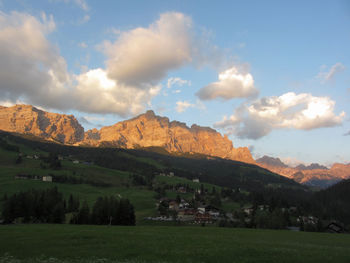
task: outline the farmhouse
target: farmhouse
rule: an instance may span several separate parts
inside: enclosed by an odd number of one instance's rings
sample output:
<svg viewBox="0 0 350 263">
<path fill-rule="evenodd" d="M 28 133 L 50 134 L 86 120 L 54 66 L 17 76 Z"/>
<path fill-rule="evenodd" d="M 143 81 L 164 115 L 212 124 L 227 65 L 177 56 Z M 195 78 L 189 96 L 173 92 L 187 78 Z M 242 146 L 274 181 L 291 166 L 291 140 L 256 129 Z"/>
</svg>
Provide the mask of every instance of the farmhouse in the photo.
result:
<svg viewBox="0 0 350 263">
<path fill-rule="evenodd" d="M 42 181 L 47 182 L 52 182 L 52 176 L 43 176 L 42 179 Z"/>
<path fill-rule="evenodd" d="M 178 212 L 178 220 L 181 221 L 194 221 L 195 219 L 196 211 L 193 209 L 185 209 Z"/>
<path fill-rule="evenodd" d="M 208 213 L 203 213 L 205 214 L 200 213 L 196 213 L 195 222 L 198 223 L 211 223 L 213 222 L 210 214 Z"/>
</svg>

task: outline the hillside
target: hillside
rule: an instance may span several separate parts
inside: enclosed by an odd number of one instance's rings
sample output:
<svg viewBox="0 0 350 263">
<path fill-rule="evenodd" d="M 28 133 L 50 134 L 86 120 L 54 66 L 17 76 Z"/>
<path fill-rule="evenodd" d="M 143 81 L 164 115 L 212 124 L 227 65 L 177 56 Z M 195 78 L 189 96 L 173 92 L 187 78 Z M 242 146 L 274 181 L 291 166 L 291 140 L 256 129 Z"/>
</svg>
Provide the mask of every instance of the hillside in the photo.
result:
<svg viewBox="0 0 350 263">
<path fill-rule="evenodd" d="M 128 198 L 135 205 L 137 222 L 140 223 L 145 216 L 157 216 L 156 204 L 160 196 L 175 199 L 177 195 L 189 201 L 194 197 L 195 192 L 202 188 L 206 191 L 197 199 L 209 203 L 218 200 L 213 189 L 222 195 L 219 201 L 220 209 L 230 212 L 252 202 L 254 195 L 249 194 L 255 192 L 268 192 L 267 196 L 276 195 L 276 199 L 284 200 L 291 205 L 301 204 L 304 195 L 309 193 L 306 188 L 291 180 L 275 174 L 254 165 L 196 154 L 180 155 L 175 156 L 166 152 L 158 153 L 144 149 L 132 150 L 112 148 L 96 148 L 68 146 L 51 142 L 30 139 L 4 132 L 0 132 L 0 183 L 3 194 L 9 195 L 34 188 L 39 189 L 56 186 L 66 197 L 73 193 L 83 200 L 87 200 L 90 205 L 101 195 L 111 195 Z M 58 156 L 60 160 L 60 167 L 53 166 L 50 160 L 51 156 Z M 54 183 L 49 183 L 41 181 L 42 176 L 52 175 Z M 192 181 L 196 178 L 200 183 Z M 178 190 L 184 186 L 186 190 Z M 163 176 L 171 174 L 175 176 Z"/>
<path fill-rule="evenodd" d="M 342 220 L 346 224 L 350 224 L 350 219 L 346 214 L 345 207 L 337 207 L 338 213 L 332 213 L 331 205 L 326 209 L 321 209 L 323 200 L 320 195 L 314 194 L 308 188 L 280 175 L 274 174 L 256 165 L 196 154 L 170 154 L 162 148 L 124 149 L 68 146 L 51 142 L 37 140 L 37 137 L 31 137 L 4 132 L 0 132 L 0 186 L 6 196 L 31 189 L 44 189 L 54 186 L 67 197 L 71 194 L 76 195 L 81 201 L 86 200 L 91 207 L 99 196 L 111 195 L 118 198 L 128 198 L 135 207 L 137 224 L 149 224 L 143 218 L 157 216 L 162 213 L 159 209 L 160 200 L 165 198 L 170 201 L 182 199 L 186 203 L 192 203 L 192 210 L 203 204 L 215 206 L 223 213 L 230 213 L 236 217 L 234 225 L 243 227 L 282 228 L 284 224 L 298 224 L 297 218 L 304 215 L 315 215 L 325 220 L 334 219 Z M 282 211 L 293 208 L 288 221 L 280 221 L 284 218 Z M 43 176 L 49 176 L 53 179 L 52 183 L 42 181 Z M 336 196 L 329 195 L 329 204 L 338 200 Z M 261 207 L 253 214 L 243 212 L 246 208 L 250 211 Z M 6 198 L 0 196 L 0 208 Z M 165 215 L 171 215 L 170 209 Z M 272 223 L 277 225 L 270 225 L 270 218 Z"/>
</svg>

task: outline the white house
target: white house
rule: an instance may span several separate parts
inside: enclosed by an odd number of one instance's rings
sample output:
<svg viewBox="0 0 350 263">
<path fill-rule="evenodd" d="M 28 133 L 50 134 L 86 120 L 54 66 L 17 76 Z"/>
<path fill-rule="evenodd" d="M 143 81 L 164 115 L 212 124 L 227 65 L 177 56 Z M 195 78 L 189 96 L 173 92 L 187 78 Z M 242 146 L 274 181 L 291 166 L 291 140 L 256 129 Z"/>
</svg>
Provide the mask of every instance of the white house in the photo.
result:
<svg viewBox="0 0 350 263">
<path fill-rule="evenodd" d="M 42 179 L 42 181 L 47 182 L 52 182 L 52 176 L 43 176 Z"/>
</svg>

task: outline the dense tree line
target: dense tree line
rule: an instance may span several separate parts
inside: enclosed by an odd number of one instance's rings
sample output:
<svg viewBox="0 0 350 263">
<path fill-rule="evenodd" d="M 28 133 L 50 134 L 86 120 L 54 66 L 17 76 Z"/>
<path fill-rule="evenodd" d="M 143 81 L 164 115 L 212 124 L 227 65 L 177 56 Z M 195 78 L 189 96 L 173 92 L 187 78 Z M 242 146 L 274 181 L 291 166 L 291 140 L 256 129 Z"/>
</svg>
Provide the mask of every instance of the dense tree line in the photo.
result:
<svg viewBox="0 0 350 263">
<path fill-rule="evenodd" d="M 119 200 L 112 196 L 108 197 L 99 197 L 96 201 L 91 211 L 90 210 L 88 205 L 85 201 L 79 210 L 73 217 L 70 223 L 75 224 L 84 224 L 107 225 L 135 225 L 135 215 L 133 206 L 128 199 L 121 199 Z"/>
<path fill-rule="evenodd" d="M 349 208 L 350 200 L 350 179 L 346 179 L 324 190 L 315 193 L 312 200 L 310 200 L 312 203 L 312 207 L 309 209 L 316 215 L 320 218 L 325 219 L 336 219 L 347 225 L 350 231 L 350 212 Z"/>
<path fill-rule="evenodd" d="M 53 189 L 41 190 L 31 190 L 24 192 L 20 192 L 9 197 L 4 200 L 2 215 L 5 223 L 12 223 L 17 220 L 20 220 L 24 223 L 63 223 L 65 219 L 65 201 L 63 197 L 62 193 L 58 192 L 57 188 L 51 188 Z"/>
<path fill-rule="evenodd" d="M 20 192 L 9 197 L 6 194 L 3 198 L 3 202 L 2 217 L 5 223 L 12 223 L 16 222 L 23 223 L 64 223 L 67 214 L 71 214 L 71 218 L 70 223 L 75 224 L 117 225 L 135 225 L 135 219 L 134 208 L 127 198 L 119 200 L 112 196 L 108 197 L 98 197 L 93 207 L 91 213 L 86 200 L 81 204 L 78 198 L 71 194 L 67 200 L 63 198 L 63 195 L 55 188 L 43 190 L 31 190 L 24 192 Z"/>
</svg>

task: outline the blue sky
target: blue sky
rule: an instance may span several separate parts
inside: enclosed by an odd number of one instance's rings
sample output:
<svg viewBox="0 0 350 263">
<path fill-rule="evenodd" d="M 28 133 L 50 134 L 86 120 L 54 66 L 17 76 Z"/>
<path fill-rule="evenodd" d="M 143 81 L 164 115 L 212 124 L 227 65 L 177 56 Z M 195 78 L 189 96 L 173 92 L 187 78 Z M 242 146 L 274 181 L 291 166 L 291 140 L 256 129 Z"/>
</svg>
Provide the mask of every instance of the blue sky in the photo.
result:
<svg viewBox="0 0 350 263">
<path fill-rule="evenodd" d="M 81 120 L 85 129 L 111 124 L 137 115 L 151 108 L 158 114 L 187 123 L 213 127 L 222 133 L 228 134 L 235 146 L 249 146 L 256 158 L 265 154 L 280 158 L 292 164 L 297 162 L 330 164 L 334 162 L 350 162 L 350 136 L 343 135 L 350 132 L 350 51 L 350 1 L 342 1 L 121 1 L 53 0 L 32 1 L 26 0 L 0 0 L 0 70 L 0 100 L 2 104 L 29 103 L 51 111 L 73 114 Z"/>
</svg>

